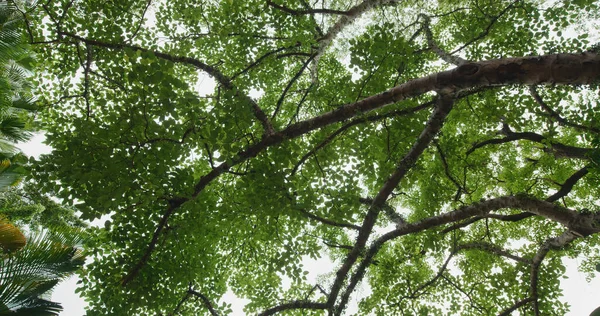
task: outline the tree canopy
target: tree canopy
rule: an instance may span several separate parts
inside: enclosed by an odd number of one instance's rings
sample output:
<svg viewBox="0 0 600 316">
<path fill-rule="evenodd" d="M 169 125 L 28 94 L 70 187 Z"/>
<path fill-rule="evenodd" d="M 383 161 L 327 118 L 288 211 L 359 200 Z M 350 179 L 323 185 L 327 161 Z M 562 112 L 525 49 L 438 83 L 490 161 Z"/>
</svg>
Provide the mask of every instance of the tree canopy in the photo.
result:
<svg viewBox="0 0 600 316">
<path fill-rule="evenodd" d="M 564 257 L 582 257 L 582 269 L 591 274 L 599 259 L 599 135 L 598 86 L 600 59 L 585 23 L 597 23 L 600 10 L 596 1 L 484 0 L 366 0 L 362 1 L 252 0 L 95 1 L 49 0 L 21 12 L 27 21 L 27 34 L 40 59 L 38 90 L 48 142 L 55 150 L 38 161 L 32 175 L 44 190 L 78 206 L 84 220 L 113 215 L 88 245 L 95 260 L 83 271 L 82 293 L 90 303 L 88 315 L 181 314 L 228 314 L 229 306 L 220 298 L 229 290 L 248 301 L 247 314 L 338 315 L 346 312 L 350 299 L 360 299 L 358 314 L 397 315 L 508 315 L 514 312 L 531 315 L 563 315 L 569 307 L 559 299 Z M 305 259 L 330 258 L 332 264 L 316 283 L 307 281 Z M 370 289 L 357 295 L 360 286 Z"/>
</svg>

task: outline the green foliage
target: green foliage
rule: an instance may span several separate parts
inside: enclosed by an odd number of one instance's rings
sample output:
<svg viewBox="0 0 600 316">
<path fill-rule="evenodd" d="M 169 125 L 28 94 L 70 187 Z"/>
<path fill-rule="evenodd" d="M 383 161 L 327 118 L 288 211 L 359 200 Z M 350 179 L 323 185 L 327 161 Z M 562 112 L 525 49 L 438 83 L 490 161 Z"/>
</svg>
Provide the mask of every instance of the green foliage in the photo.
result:
<svg viewBox="0 0 600 316">
<path fill-rule="evenodd" d="M 453 92 L 454 104 L 443 124 L 429 121 L 437 99 L 433 90 L 449 88 L 430 75 L 453 66 L 442 61 L 440 50 L 473 61 L 554 53 L 580 53 L 589 47 L 588 36 L 578 23 L 598 20 L 598 4 L 592 1 L 557 1 L 551 7 L 544 1 L 368 1 L 377 5 L 364 13 L 346 1 L 323 1 L 322 6 L 333 11 L 310 13 L 311 1 L 187 1 L 151 2 L 140 0 L 104 2 L 57 0 L 25 13 L 39 62 L 37 92 L 44 107 L 41 117 L 52 153 L 37 160 L 32 175 L 42 193 L 28 203 L 5 202 L 13 214 L 41 221 L 57 220 L 57 214 L 66 214 L 65 221 L 74 223 L 72 210 L 38 200 L 46 194 L 55 195 L 80 210 L 82 220 L 112 216 L 89 243 L 92 262 L 82 274 L 83 286 L 79 290 L 90 303 L 88 315 L 181 314 L 227 313 L 231 307 L 219 300 L 229 291 L 248 300 L 245 313 L 257 313 L 289 301 L 312 301 L 318 310 L 285 310 L 286 315 L 321 314 L 325 301 L 332 310 L 341 307 L 347 284 L 355 281 L 371 291 L 359 298 L 360 314 L 414 314 L 495 315 L 525 299 L 516 309 L 523 314 L 565 314 L 568 306 L 560 302 L 559 280 L 564 271 L 561 256 L 590 258 L 582 266 L 591 274 L 599 251 L 597 235 L 550 249 L 534 264 L 547 241 L 564 233 L 566 226 L 547 214 L 508 220 L 523 215 L 524 207 L 503 207 L 463 217 L 464 210 L 493 199 L 515 195 L 556 202 L 552 195 L 561 191 L 560 205 L 572 210 L 595 209 L 600 179 L 597 169 L 598 93 L 580 86 L 536 88 L 541 102 L 524 86 L 475 87 Z M 317 281 L 307 277 L 307 260 L 329 258 L 334 265 Z M 420 13 L 431 17 L 430 30 L 435 43 L 428 42 Z M 399 223 L 379 209 L 397 211 L 408 224 Z M 387 90 L 409 81 L 402 95 Z M 406 153 L 416 153 L 416 144 L 426 148 L 411 160 Z M 582 169 L 586 172 L 569 187 L 569 183 Z M 333 37 L 321 56 L 319 47 Z M 328 33 L 333 26 L 343 29 L 339 34 Z M 193 290 L 208 298 L 194 300 Z M 438 127 L 431 139 L 424 133 Z M 363 202 L 380 197 L 371 207 Z M 397 102 L 380 101 L 392 95 Z M 433 89 L 422 86 L 435 81 Z"/>
<path fill-rule="evenodd" d="M 47 300 L 46 296 L 59 281 L 71 275 L 83 266 L 85 258 L 79 248 L 83 235 L 82 231 L 63 228 L 59 231 L 42 231 L 30 234 L 25 247 L 10 254 L 3 254 L 0 263 L 0 315 L 58 315 L 62 308 L 60 304 Z"/>
</svg>

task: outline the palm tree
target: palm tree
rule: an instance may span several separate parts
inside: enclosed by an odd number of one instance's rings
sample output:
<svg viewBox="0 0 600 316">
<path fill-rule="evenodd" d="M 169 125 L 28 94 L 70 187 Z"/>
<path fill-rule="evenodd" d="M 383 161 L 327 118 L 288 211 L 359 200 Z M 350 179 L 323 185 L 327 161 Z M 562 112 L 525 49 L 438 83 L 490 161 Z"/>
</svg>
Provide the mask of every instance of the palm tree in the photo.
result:
<svg viewBox="0 0 600 316">
<path fill-rule="evenodd" d="M 83 234 L 81 230 L 75 229 L 61 229 L 57 231 L 44 230 L 34 233 L 29 237 L 26 245 L 20 249 L 11 251 L 5 250 L 0 260 L 0 315 L 28 315 L 35 316 L 58 315 L 62 308 L 60 304 L 47 299 L 48 294 L 55 285 L 82 267 L 85 262 L 85 258 L 78 246 L 83 241 Z"/>
<path fill-rule="evenodd" d="M 16 184 L 24 172 L 22 165 L 25 158 L 14 145 L 18 142 L 27 141 L 31 136 L 31 132 L 27 130 L 26 125 L 27 113 L 36 109 L 31 93 L 31 71 L 34 63 L 33 54 L 23 39 L 22 19 L 16 7 L 12 4 L 2 1 L 0 5 L 0 189 Z"/>
</svg>

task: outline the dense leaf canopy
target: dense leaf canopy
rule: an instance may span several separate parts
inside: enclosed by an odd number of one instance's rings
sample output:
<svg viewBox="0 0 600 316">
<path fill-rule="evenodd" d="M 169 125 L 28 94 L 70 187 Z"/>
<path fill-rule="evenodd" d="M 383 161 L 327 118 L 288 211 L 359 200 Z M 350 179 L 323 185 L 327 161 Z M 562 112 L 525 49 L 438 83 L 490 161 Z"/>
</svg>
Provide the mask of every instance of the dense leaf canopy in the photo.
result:
<svg viewBox="0 0 600 316">
<path fill-rule="evenodd" d="M 360 299 L 359 314 L 428 315 L 447 313 L 457 315 L 507 315 L 517 310 L 526 315 L 563 315 L 569 307 L 560 301 L 559 281 L 564 271 L 561 257 L 584 257 L 582 268 L 590 273 L 599 258 L 597 140 L 600 131 L 597 86 L 590 86 L 600 77 L 600 58 L 590 43 L 587 24 L 598 20 L 599 8 L 595 1 L 487 0 L 368 0 L 360 1 L 256 0 L 120 0 L 49 0 L 22 14 L 28 19 L 28 35 L 42 60 L 38 93 L 44 106 L 43 119 L 53 154 L 42 157 L 33 175 L 45 190 L 78 205 L 84 219 L 113 216 L 89 246 L 95 259 L 83 273 L 82 293 L 90 303 L 89 315 L 178 314 L 227 314 L 229 306 L 220 300 L 228 290 L 248 301 L 245 313 L 305 315 L 344 314 L 350 299 Z M 333 262 L 316 281 L 307 279 L 303 263 L 323 256 Z"/>
</svg>

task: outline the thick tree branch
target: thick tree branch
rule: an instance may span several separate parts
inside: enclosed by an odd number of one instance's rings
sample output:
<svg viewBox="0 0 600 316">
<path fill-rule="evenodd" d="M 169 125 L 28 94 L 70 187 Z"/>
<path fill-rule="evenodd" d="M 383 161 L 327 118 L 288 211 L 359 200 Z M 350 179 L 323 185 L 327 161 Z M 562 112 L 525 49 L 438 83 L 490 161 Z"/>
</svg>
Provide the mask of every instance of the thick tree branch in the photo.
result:
<svg viewBox="0 0 600 316">
<path fill-rule="evenodd" d="M 224 162 L 202 177 L 195 186 L 192 196 L 183 200 L 193 199 L 210 183 L 233 166 L 254 157 L 268 147 L 279 144 L 286 140 L 292 139 L 318 129 L 384 106 L 393 103 L 431 91 L 438 90 L 467 89 L 520 83 L 525 84 L 584 84 L 593 82 L 600 78 L 600 56 L 592 53 L 580 54 L 559 54 L 534 57 L 512 58 L 465 64 L 454 69 L 417 79 L 412 80 L 381 93 L 356 102 L 344 105 L 336 109 L 313 118 L 296 123 L 274 134 L 264 138 L 246 149 L 241 151 L 229 161 Z M 135 277 L 154 249 L 160 233 L 164 228 L 167 219 L 176 210 L 168 208 L 158 225 L 145 253 L 123 280 L 128 282 Z M 341 286 L 341 279 L 336 286 Z M 560 58 L 560 64 L 556 63 Z"/>
<path fill-rule="evenodd" d="M 535 298 L 529 297 L 527 298 L 526 298 L 517 302 L 508 308 L 499 313 L 498 316 L 509 316 L 515 311 L 519 308 L 535 300 L 533 299 Z"/>
<path fill-rule="evenodd" d="M 485 218 L 491 218 L 503 221 L 516 222 L 536 215 L 529 212 L 523 212 L 516 214 L 509 215 L 495 214 L 489 214 L 482 216 L 476 216 L 460 223 L 457 223 L 441 231 L 441 233 L 444 234 L 449 232 L 466 226 Z M 554 202 L 568 195 L 576 183 L 588 173 L 588 166 L 585 166 L 572 175 L 566 180 L 558 191 L 545 199 L 546 202 Z"/>
</svg>

